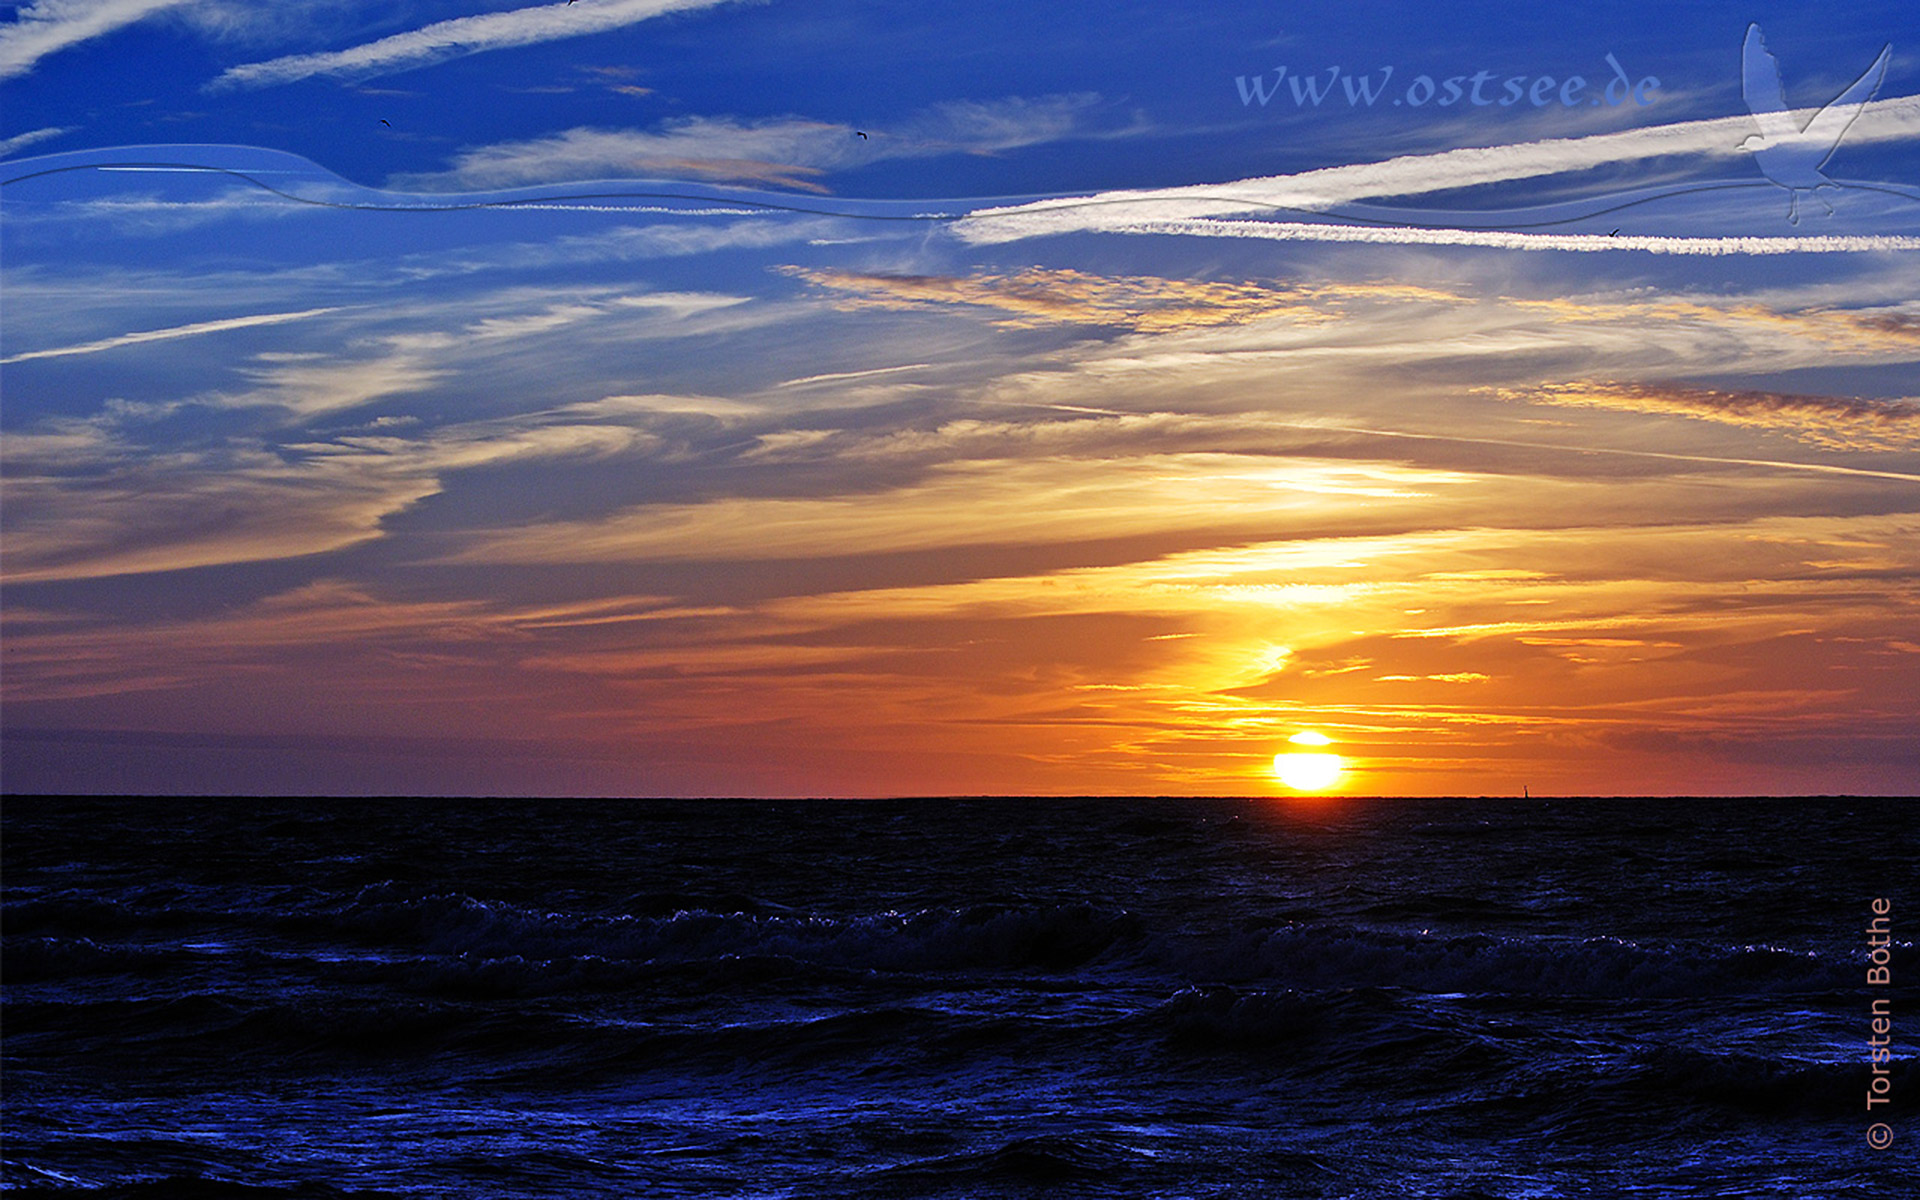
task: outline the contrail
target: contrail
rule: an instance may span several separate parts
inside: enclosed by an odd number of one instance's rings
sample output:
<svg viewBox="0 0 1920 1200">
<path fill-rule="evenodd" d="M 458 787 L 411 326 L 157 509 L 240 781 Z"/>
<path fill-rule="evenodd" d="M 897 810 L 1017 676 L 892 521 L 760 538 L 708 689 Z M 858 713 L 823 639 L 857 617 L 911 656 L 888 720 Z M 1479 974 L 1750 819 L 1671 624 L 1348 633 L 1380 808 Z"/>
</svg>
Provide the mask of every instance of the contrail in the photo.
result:
<svg viewBox="0 0 1920 1200">
<path fill-rule="evenodd" d="M 1766 460 L 1590 446 L 1574 446 L 1521 440 L 1420 433 L 1305 422 L 1271 422 L 1276 426 L 1323 432 L 1544 450 L 1564 453 L 1601 454 L 1709 464 L 1761 467 L 1880 478 L 1920 483 L 1920 474 L 1781 460 Z"/>
<path fill-rule="evenodd" d="M 409 69 L 465 55 L 608 32 L 668 14 L 712 7 L 728 0 L 611 0 L 569 13 L 567 3 L 552 3 L 512 10 L 452 18 L 342 50 L 294 55 L 232 67 L 202 89 L 208 91 L 281 85 L 318 75 L 366 76 Z"/>
<path fill-rule="evenodd" d="M 1291 241 L 1480 246 L 1512 250 L 1593 252 L 1635 250 L 1658 254 L 1725 255 L 1903 251 L 1920 249 L 1920 237 L 1893 235 L 1830 235 L 1795 237 L 1736 236 L 1712 237 L 1540 234 L 1493 230 L 1366 226 L 1324 223 L 1178 218 L 1159 220 L 1134 219 L 1105 224 L 1082 223 L 1074 231 L 1224 237 Z M 1030 221 L 1023 215 L 967 217 L 956 229 L 968 242 L 991 243 L 1070 232 L 1051 220 Z"/>
<path fill-rule="evenodd" d="M 1211 185 L 1113 191 L 974 210 L 955 229 L 968 241 L 989 242 L 1072 232 L 1131 231 L 1140 223 L 1234 216 L 1278 209 L 1327 211 L 1340 205 L 1387 197 L 1416 195 L 1492 183 L 1557 175 L 1642 159 L 1681 155 L 1734 160 L 1749 155 L 1739 142 L 1755 128 L 1753 116 L 1741 114 L 1603 134 L 1450 150 Z M 1920 94 L 1869 102 L 1848 131 L 1852 143 L 1908 141 L 1920 135 Z"/>
<path fill-rule="evenodd" d="M 32 351 L 0 358 L 0 364 L 9 364 L 38 359 L 92 353 L 137 344 L 193 336 L 261 325 L 277 324 L 336 311 L 340 305 L 290 312 L 238 317 L 162 329 L 129 333 L 78 345 Z"/>
</svg>

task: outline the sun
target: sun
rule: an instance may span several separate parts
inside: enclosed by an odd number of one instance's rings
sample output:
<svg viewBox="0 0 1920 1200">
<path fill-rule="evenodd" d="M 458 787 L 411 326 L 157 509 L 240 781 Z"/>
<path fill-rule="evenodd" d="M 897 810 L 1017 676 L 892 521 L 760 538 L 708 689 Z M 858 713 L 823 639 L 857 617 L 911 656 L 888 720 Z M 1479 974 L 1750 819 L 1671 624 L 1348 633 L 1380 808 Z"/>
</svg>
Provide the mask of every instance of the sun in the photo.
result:
<svg viewBox="0 0 1920 1200">
<path fill-rule="evenodd" d="M 1339 755 L 1321 750 L 1293 750 L 1277 754 L 1274 759 L 1274 773 L 1288 787 L 1300 792 L 1317 792 L 1326 790 L 1338 782 L 1343 770 L 1343 761 Z M 1325 735 L 1310 731 L 1293 734 L 1289 742 L 1302 747 L 1324 747 L 1332 743 Z"/>
</svg>

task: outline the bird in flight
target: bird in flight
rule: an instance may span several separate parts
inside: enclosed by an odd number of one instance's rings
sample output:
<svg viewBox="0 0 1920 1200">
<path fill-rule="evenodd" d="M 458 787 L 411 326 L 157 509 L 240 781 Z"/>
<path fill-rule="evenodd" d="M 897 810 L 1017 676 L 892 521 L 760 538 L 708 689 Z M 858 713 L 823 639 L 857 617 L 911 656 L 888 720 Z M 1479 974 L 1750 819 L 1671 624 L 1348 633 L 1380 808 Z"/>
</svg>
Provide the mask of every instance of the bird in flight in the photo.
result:
<svg viewBox="0 0 1920 1200">
<path fill-rule="evenodd" d="M 856 130 L 855 134 L 863 140 L 869 140 L 868 136 L 865 132 Z"/>
<path fill-rule="evenodd" d="M 1883 48 L 1877 59 L 1858 79 L 1808 120 L 1804 127 L 1797 124 L 1787 105 L 1776 59 L 1767 49 L 1758 23 L 1749 25 L 1742 52 L 1742 94 L 1761 132 L 1744 139 L 1740 147 L 1749 151 L 1768 180 L 1789 191 L 1789 223 L 1798 224 L 1800 192 L 1809 192 L 1832 212 L 1816 189 L 1839 186 L 1821 172 L 1849 126 L 1856 119 L 1883 81 L 1890 57 L 1890 45 Z"/>
<path fill-rule="evenodd" d="M 392 129 L 391 122 L 383 118 L 379 120 L 381 124 Z"/>
</svg>

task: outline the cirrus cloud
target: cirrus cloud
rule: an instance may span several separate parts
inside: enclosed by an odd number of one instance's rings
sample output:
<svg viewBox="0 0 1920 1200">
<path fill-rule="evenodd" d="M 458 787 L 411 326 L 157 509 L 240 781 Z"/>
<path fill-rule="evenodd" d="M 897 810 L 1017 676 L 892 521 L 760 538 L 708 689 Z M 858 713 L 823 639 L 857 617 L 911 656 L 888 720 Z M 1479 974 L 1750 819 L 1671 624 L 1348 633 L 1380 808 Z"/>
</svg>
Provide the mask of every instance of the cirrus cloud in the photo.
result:
<svg viewBox="0 0 1920 1200">
<path fill-rule="evenodd" d="M 44 0 L 17 10 L 14 24 L 0 29 L 0 80 L 29 73 L 42 57 L 79 43 L 97 38 L 165 10 L 183 7 L 196 0 Z"/>
<path fill-rule="evenodd" d="M 1528 400 L 1558 405 L 1693 418 L 1783 433 L 1803 442 L 1836 450 L 1893 451 L 1920 447 L 1920 402 L 1910 399 L 1876 400 L 1847 396 L 1789 394 L 1766 391 L 1607 382 L 1549 384 L 1529 389 L 1502 389 L 1502 398 Z"/>
<path fill-rule="evenodd" d="M 875 129 L 862 138 L 851 125 L 790 116 L 754 120 L 701 116 L 671 119 L 650 130 L 579 127 L 535 138 L 467 148 L 442 172 L 401 174 L 388 181 L 390 187 L 421 190 L 484 190 L 590 178 L 673 177 L 720 183 L 772 185 L 824 192 L 819 175 L 889 159 L 926 158 L 958 153 L 988 154 L 1075 136 L 1100 98 L 1090 92 L 940 104 L 909 116 L 893 129 Z"/>
<path fill-rule="evenodd" d="M 275 86 L 319 75 L 360 78 L 408 69 L 489 50 L 516 47 L 609 31 L 674 12 L 711 8 L 727 0 L 603 0 L 591 6 L 575 7 L 558 3 L 446 20 L 343 50 L 293 55 L 232 67 L 207 86 L 207 90 Z"/>
</svg>

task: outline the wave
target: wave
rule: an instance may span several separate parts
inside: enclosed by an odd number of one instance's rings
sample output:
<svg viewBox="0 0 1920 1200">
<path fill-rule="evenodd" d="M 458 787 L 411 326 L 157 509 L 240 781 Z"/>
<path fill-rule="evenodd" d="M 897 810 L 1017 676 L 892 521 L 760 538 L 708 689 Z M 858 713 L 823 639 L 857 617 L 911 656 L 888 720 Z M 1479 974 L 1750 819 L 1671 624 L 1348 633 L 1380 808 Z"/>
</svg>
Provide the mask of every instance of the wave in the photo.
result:
<svg viewBox="0 0 1920 1200">
<path fill-rule="evenodd" d="M 1584 996 L 1640 999 L 1761 993 L 1825 992 L 1842 985 L 1837 961 L 1828 956 L 1776 947 L 1695 942 L 1638 942 L 1612 937 L 1471 934 L 1448 935 L 1342 926 L 1293 925 L 1180 947 L 1168 956 L 1170 967 L 1192 979 L 1228 982 L 1275 981 L 1301 988 L 1388 986 L 1422 992 Z"/>
<path fill-rule="evenodd" d="M 945 1187 L 1009 1185 L 1045 1186 L 1117 1184 L 1136 1176 L 1140 1167 L 1152 1161 L 1152 1155 L 1112 1138 L 1090 1133 L 1072 1134 L 1044 1134 L 1011 1139 L 997 1146 L 918 1160 L 872 1173 L 872 1178 L 894 1184 Z"/>
<path fill-rule="evenodd" d="M 860 1003 L 847 994 L 811 1008 L 795 1004 L 743 1008 L 735 1017 L 668 1004 L 642 1015 L 560 1013 L 541 1006 L 451 1003 L 344 995 L 245 995 L 229 992 L 192 994 L 166 999 L 10 1004 L 8 1070 L 32 1071 L 46 1046 L 57 1043 L 86 1058 L 94 1070 L 201 1088 L 229 1079 L 244 1081 L 265 1070 L 442 1081 L 544 1090 L 647 1078 L 736 1078 L 743 1072 L 762 1082 L 901 1077 L 955 1082 L 989 1066 L 1097 1053 L 1114 1045 L 1112 1022 L 956 1009 L 931 1003 Z"/>
<path fill-rule="evenodd" d="M 1359 924 L 1250 919 L 1222 930 L 1191 924 L 1173 930 L 1132 911 L 1093 904 L 1006 899 L 968 905 L 846 915 L 802 911 L 742 892 L 641 892 L 588 912 L 552 909 L 454 892 L 425 893 L 386 881 L 360 889 L 350 898 L 295 891 L 150 895 L 137 902 L 73 896 L 41 897 L 7 906 L 7 967 L 14 982 L 222 970 L 222 959 L 251 973 L 372 984 L 456 998 L 590 991 L 674 978 L 725 988 L 817 972 L 822 980 L 866 973 L 889 975 L 995 972 L 1059 975 L 1113 972 L 1161 983 L 1240 983 L 1314 990 L 1387 986 L 1417 992 L 1658 999 L 1830 991 L 1851 981 L 1852 959 L 1773 945 L 1522 933 L 1443 933 Z M 1905 942 L 1893 948 L 1903 966 L 1915 953 Z"/>
<path fill-rule="evenodd" d="M 6 1162 L 3 1189 L 20 1200 L 400 1200 L 404 1193 L 362 1190 L 344 1190 L 320 1183 L 308 1182 L 280 1185 L 243 1183 L 206 1175 L 172 1175 L 135 1181 L 89 1185 L 66 1173 L 35 1167 L 27 1162 Z"/>
<path fill-rule="evenodd" d="M 664 915 L 592 915 L 547 911 L 450 892 L 409 899 L 387 899 L 391 888 L 372 888 L 338 913 L 286 918 L 289 930 L 425 955 L 546 962 L 577 960 L 697 962 L 740 956 L 784 958 L 826 965 L 890 971 L 929 971 L 990 968 L 1060 970 L 1078 969 L 1142 935 L 1141 921 L 1133 914 L 1085 903 L 1026 905 L 996 903 L 839 917 L 802 913 L 742 897 L 718 911 L 703 907 L 668 909 L 674 897 L 645 897 L 641 908 Z"/>
<path fill-rule="evenodd" d="M 1861 1109 L 1867 1075 L 1859 1055 L 1840 1061 L 1822 1061 L 1758 1054 L 1750 1051 L 1668 1045 L 1639 1050 L 1612 1077 L 1596 1081 L 1595 1091 L 1617 1093 L 1626 1104 L 1645 1104 L 1649 1099 L 1674 1100 L 1711 1108 L 1775 1117 L 1808 1116 L 1820 1118 Z M 1920 1081 L 1920 1060 L 1909 1058 L 1892 1062 L 1890 1069 L 1895 1094 L 1909 1094 Z"/>
</svg>

